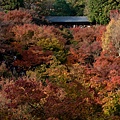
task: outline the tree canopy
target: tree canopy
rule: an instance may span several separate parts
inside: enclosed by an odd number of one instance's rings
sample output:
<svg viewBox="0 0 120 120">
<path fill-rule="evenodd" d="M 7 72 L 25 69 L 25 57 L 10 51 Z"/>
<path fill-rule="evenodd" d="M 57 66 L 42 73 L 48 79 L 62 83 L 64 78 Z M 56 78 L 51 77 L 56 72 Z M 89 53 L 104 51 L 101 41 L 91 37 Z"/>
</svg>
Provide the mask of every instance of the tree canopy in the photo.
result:
<svg viewBox="0 0 120 120">
<path fill-rule="evenodd" d="M 21 10 L 13 10 L 6 12 L 0 12 L 0 97 L 0 120 L 69 120 L 120 120 L 120 54 L 119 50 L 120 46 L 120 19 L 119 12 L 114 10 L 111 14 L 112 19 L 111 20 L 107 27 L 102 25 L 82 28 L 81 27 L 69 28 L 60 27 L 54 26 L 37 25 L 33 23 L 32 18 L 33 14 L 31 15 L 28 10 L 19 9 Z M 114 17 L 117 12 L 118 15 Z"/>
<path fill-rule="evenodd" d="M 87 3 L 88 13 L 87 13 L 89 17 L 92 22 L 95 22 L 99 24 L 107 24 L 109 21 L 110 20 L 109 17 L 110 10 L 117 9 L 119 9 L 120 7 L 120 1 L 118 0 L 106 0 L 108 1 L 104 0 L 87 0 Z"/>
<path fill-rule="evenodd" d="M 71 10 L 72 8 L 76 16 L 82 16 L 84 14 L 85 4 L 85 0 L 66 0 L 70 3 L 71 7 Z"/>
<path fill-rule="evenodd" d="M 69 3 L 68 3 L 64 0 L 55 0 L 54 4 L 53 5 L 53 11 L 52 9 L 51 15 L 61 16 L 65 16 L 68 15 L 69 16 L 74 14 L 72 9 L 71 8 Z"/>
<path fill-rule="evenodd" d="M 0 0 L 1 5 L 0 6 L 3 10 L 10 10 L 19 9 L 19 7 L 24 7 L 24 0 Z"/>
</svg>

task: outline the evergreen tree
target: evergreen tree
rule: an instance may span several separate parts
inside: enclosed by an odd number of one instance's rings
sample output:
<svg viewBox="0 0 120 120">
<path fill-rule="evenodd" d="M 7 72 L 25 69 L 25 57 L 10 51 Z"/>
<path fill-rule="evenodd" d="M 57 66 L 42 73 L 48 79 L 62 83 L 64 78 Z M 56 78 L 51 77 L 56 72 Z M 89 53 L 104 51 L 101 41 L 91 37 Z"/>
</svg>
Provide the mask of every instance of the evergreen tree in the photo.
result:
<svg viewBox="0 0 120 120">
<path fill-rule="evenodd" d="M 118 0 L 87 0 L 86 4 L 87 2 L 88 13 L 87 13 L 89 17 L 92 22 L 95 22 L 99 24 L 107 24 L 109 21 L 110 20 L 109 17 L 110 10 L 116 9 L 120 9 L 120 1 Z"/>
<path fill-rule="evenodd" d="M 35 10 L 38 14 L 40 16 L 45 16 L 49 15 L 52 8 L 52 4 L 54 3 L 54 0 L 38 0 L 35 5 Z"/>
<path fill-rule="evenodd" d="M 76 16 L 83 16 L 85 7 L 85 0 L 67 0 L 67 2 L 69 2 L 71 6 L 71 8 L 74 12 Z"/>
<path fill-rule="evenodd" d="M 10 10 L 19 9 L 20 7 L 24 7 L 24 0 L 0 0 L 0 4 L 1 2 L 0 6 L 2 9 L 3 10 Z"/>
<path fill-rule="evenodd" d="M 70 6 L 70 4 L 65 1 L 67 0 L 55 0 L 53 7 L 53 12 L 52 10 L 51 15 L 60 16 L 69 16 L 74 15 L 74 13 Z"/>
</svg>

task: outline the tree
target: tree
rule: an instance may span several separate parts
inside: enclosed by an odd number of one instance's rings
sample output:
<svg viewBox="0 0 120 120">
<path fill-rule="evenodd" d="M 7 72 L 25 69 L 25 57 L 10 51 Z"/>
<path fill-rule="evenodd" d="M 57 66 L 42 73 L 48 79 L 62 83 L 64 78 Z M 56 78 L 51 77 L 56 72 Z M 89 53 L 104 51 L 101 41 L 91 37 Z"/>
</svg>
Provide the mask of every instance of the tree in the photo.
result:
<svg viewBox="0 0 120 120">
<path fill-rule="evenodd" d="M 24 0 L 24 5 L 25 9 L 27 9 L 35 11 L 37 15 L 38 14 L 40 16 L 45 16 L 50 14 L 50 12 L 53 8 L 52 7 L 55 0 Z"/>
<path fill-rule="evenodd" d="M 40 16 L 44 16 L 49 15 L 52 8 L 52 5 L 53 1 L 45 0 L 41 1 L 43 0 L 40 0 L 36 2 L 35 6 L 35 10 L 38 14 Z"/>
<path fill-rule="evenodd" d="M 87 14 L 92 22 L 95 22 L 99 24 L 107 24 L 109 21 L 110 20 L 109 15 L 110 10 L 117 9 L 119 9 L 120 7 L 120 1 L 118 0 L 106 0 L 108 1 L 104 0 L 87 0 L 87 5 L 88 11 L 87 9 L 88 13 Z"/>
<path fill-rule="evenodd" d="M 120 13 L 117 11 L 110 11 L 112 12 L 111 15 L 111 20 L 107 26 L 106 28 L 106 32 L 104 34 L 102 38 L 102 46 L 103 50 L 107 50 L 111 51 L 110 45 L 113 45 L 111 46 L 115 47 L 116 50 L 119 56 L 120 56 L 120 18 L 119 20 L 120 16 Z"/>
<path fill-rule="evenodd" d="M 79 16 L 83 16 L 85 7 L 85 0 L 67 0 L 68 3 L 70 3 L 71 9 L 72 11 L 73 9 L 74 15 Z"/>
<path fill-rule="evenodd" d="M 19 9 L 20 7 L 24 7 L 24 0 L 1 0 L 0 3 L 1 3 L 0 7 L 4 10 L 10 10 Z"/>
<path fill-rule="evenodd" d="M 53 7 L 53 12 L 52 10 L 51 15 L 60 16 L 68 16 L 73 15 L 73 12 L 70 7 L 69 3 L 68 3 L 64 0 L 55 0 Z"/>
</svg>

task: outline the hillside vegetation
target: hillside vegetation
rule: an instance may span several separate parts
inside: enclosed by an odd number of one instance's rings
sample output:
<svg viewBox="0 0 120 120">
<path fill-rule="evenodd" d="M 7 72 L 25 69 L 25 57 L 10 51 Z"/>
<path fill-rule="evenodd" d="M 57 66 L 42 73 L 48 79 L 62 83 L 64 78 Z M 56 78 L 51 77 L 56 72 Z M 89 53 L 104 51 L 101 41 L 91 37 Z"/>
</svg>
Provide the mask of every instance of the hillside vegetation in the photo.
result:
<svg viewBox="0 0 120 120">
<path fill-rule="evenodd" d="M 7 13 L 0 12 L 0 119 L 3 120 L 120 120 L 120 33 L 120 20 L 113 18 L 107 26 L 98 25 L 89 27 L 81 28 L 80 27 L 74 28 L 69 28 L 49 26 L 41 25 L 39 26 L 33 23 L 31 14 L 25 10 L 14 10 Z"/>
</svg>

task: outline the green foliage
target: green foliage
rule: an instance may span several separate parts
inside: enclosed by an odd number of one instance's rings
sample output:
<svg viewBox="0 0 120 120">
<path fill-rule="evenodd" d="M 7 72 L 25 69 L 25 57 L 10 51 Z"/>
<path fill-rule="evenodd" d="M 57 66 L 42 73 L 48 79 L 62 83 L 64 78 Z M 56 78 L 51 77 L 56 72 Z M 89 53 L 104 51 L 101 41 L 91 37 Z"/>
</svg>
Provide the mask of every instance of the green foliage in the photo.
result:
<svg viewBox="0 0 120 120">
<path fill-rule="evenodd" d="M 19 9 L 20 7 L 24 7 L 24 0 L 4 0 L 6 1 L 2 0 L 1 3 L 1 7 L 5 10 L 10 10 Z"/>
<path fill-rule="evenodd" d="M 95 22 L 99 24 L 107 24 L 108 23 L 110 19 L 109 18 L 110 10 L 117 9 L 119 9 L 120 7 L 120 2 L 115 0 L 106 0 L 108 1 L 104 0 L 100 1 L 102 0 L 89 0 L 87 1 L 88 9 L 88 14 L 87 14 L 92 22 Z"/>
<path fill-rule="evenodd" d="M 51 1 L 47 0 L 37 0 L 32 2 L 35 7 L 32 8 L 37 12 L 35 13 L 39 13 L 37 14 L 42 17 L 42 16 L 46 16 L 50 14 L 50 12 L 52 9 L 52 5 L 54 1 L 55 0 L 49 0 Z M 28 4 L 29 4 L 29 3 L 28 2 Z"/>
<path fill-rule="evenodd" d="M 119 98 L 120 100 L 120 91 L 119 90 L 114 93 L 110 92 L 109 91 L 108 96 L 104 97 L 102 103 L 103 101 L 103 107 L 102 105 L 104 113 L 107 115 L 115 115 L 113 114 L 118 115 L 120 115 L 119 113 L 120 107 Z"/>
<path fill-rule="evenodd" d="M 73 11 L 71 9 L 69 4 L 64 0 L 55 0 L 53 7 L 53 12 L 52 10 L 51 15 L 58 16 L 68 16 L 73 15 Z"/>
<path fill-rule="evenodd" d="M 75 16 L 83 16 L 84 14 L 85 4 L 85 0 L 66 0 L 68 1 L 70 5 L 72 10 L 73 10 Z"/>
</svg>

